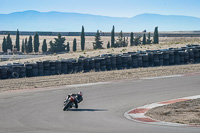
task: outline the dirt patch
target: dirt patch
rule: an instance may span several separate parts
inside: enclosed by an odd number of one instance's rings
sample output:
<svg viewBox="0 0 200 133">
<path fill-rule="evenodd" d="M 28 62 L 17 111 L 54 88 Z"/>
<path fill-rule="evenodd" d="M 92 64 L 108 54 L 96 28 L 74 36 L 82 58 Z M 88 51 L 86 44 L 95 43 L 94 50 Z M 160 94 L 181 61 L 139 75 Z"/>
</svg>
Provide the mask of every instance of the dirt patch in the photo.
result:
<svg viewBox="0 0 200 133">
<path fill-rule="evenodd" d="M 154 108 L 148 111 L 145 115 L 146 115 L 154 119 L 162 121 L 177 123 L 193 125 L 200 125 L 200 99 L 193 99 L 195 100 L 191 100 L 179 102 L 176 103 L 163 106 Z"/>
<path fill-rule="evenodd" d="M 140 68 L 135 69 L 117 70 L 113 71 L 97 72 L 82 73 L 61 75 L 48 76 L 36 77 L 26 78 L 12 79 L 0 80 L 0 91 L 14 90 L 21 89 L 29 89 L 38 88 L 49 87 L 66 85 L 77 84 L 90 83 L 101 82 L 105 82 L 112 81 L 129 79 L 131 80 L 138 79 L 146 77 L 150 77 L 163 76 L 181 74 L 193 73 L 200 72 L 200 64 L 191 64 L 189 65 L 169 66 L 158 67 Z"/>
</svg>

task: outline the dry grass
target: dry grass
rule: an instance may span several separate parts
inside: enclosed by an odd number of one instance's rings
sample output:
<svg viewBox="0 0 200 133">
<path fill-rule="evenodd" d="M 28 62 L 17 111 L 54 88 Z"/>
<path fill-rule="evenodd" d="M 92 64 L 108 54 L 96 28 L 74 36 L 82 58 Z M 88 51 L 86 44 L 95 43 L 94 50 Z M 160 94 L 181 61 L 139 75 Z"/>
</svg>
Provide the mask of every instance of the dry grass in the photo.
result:
<svg viewBox="0 0 200 133">
<path fill-rule="evenodd" d="M 168 47 L 173 44 L 187 44 L 185 43 L 192 44 L 200 44 L 200 37 L 160 37 L 159 40 L 160 44 L 164 44 L 169 46 Z M 70 43 L 71 51 L 72 49 L 73 39 L 76 38 L 77 40 L 77 50 L 79 51 L 81 50 L 80 43 L 81 39 L 80 36 L 62 36 L 66 38 L 66 39 L 65 43 L 69 42 Z M 89 50 L 93 49 L 94 36 L 86 36 L 86 39 L 85 50 Z M 42 44 L 44 39 L 48 40 L 47 41 L 48 44 L 51 40 L 54 41 L 54 38 L 57 38 L 57 36 L 39 36 L 40 42 L 40 49 L 42 48 Z M 103 46 L 105 49 L 108 42 L 109 41 L 111 41 L 111 37 L 107 36 L 101 36 L 101 38 L 103 42 Z M 20 35 L 20 44 L 22 44 L 22 40 L 26 38 L 28 39 L 29 37 L 30 36 Z M 7 37 L 7 35 L 0 35 L 0 52 L 2 47 L 1 47 L 3 39 L 4 36 Z M 15 45 L 16 37 L 15 35 L 11 35 L 11 37 L 13 45 Z M 117 40 L 118 37 L 116 35 L 115 39 Z M 130 37 L 127 39 L 130 40 Z M 148 46 L 145 47 L 148 49 Z M 129 43 L 128 45 L 130 45 Z M 48 46 L 49 48 L 49 45 Z"/>
<path fill-rule="evenodd" d="M 146 115 L 155 119 L 158 120 L 170 122 L 176 123 L 187 124 L 196 125 L 200 125 L 200 99 L 194 99 L 196 100 L 192 100 L 184 101 L 172 104 L 160 107 L 155 108 L 148 111 L 145 115 Z"/>
<path fill-rule="evenodd" d="M 81 51 L 80 44 L 80 36 L 64 36 L 66 39 L 66 43 L 68 42 L 70 43 L 71 51 L 72 49 L 72 43 L 74 38 L 78 39 L 77 40 L 77 52 L 72 52 L 64 54 L 56 55 L 58 54 L 51 54 L 53 55 L 32 59 L 28 59 L 17 61 L 15 62 L 27 62 L 27 61 L 31 62 L 51 59 L 52 60 L 62 59 L 73 58 L 77 58 L 81 56 L 89 57 L 93 56 L 97 56 L 103 54 L 112 53 L 110 54 L 115 54 L 131 52 L 148 50 L 165 49 L 170 48 L 168 47 L 174 48 L 187 46 L 185 45 L 190 44 L 200 44 L 200 37 L 161 37 L 159 38 L 160 42 L 160 44 L 156 44 L 146 45 L 137 46 L 122 48 L 114 48 L 97 50 L 93 50 L 93 46 L 94 38 L 93 36 L 86 36 L 86 38 L 85 51 Z M 47 43 L 48 42 L 55 39 L 53 38 L 57 38 L 57 36 L 40 36 L 40 50 L 44 39 L 47 39 Z M 110 41 L 110 37 L 108 36 L 101 36 L 102 40 L 104 43 L 103 47 L 106 47 L 107 42 Z M 0 50 L 1 52 L 1 48 L 2 42 L 4 35 L 0 35 Z M 28 36 L 20 36 L 20 41 L 22 41 L 24 39 L 30 37 Z M 16 36 L 12 35 L 11 36 L 13 44 L 15 44 L 15 40 Z M 11 63 L 9 62 L 0 62 L 0 65 L 2 65 L 6 63 Z M 12 61 L 14 59 L 10 59 L 12 63 Z"/>
</svg>

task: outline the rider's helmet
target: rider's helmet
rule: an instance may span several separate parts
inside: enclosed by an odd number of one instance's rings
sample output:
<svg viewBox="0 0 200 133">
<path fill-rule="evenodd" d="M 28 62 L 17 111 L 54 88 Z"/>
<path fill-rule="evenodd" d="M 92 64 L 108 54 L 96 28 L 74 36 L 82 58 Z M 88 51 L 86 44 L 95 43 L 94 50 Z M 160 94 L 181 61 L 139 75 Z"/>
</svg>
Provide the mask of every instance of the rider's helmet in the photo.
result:
<svg viewBox="0 0 200 133">
<path fill-rule="evenodd" d="M 79 93 L 77 94 L 82 96 L 83 95 L 82 92 L 77 92 Z"/>
</svg>

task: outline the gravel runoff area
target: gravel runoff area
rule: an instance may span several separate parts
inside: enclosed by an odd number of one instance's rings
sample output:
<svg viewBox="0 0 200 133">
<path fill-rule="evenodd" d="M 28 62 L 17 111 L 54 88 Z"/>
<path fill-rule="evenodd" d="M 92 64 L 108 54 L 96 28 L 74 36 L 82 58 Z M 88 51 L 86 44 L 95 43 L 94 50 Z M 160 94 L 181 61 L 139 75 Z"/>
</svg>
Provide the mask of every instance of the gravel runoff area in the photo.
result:
<svg viewBox="0 0 200 133">
<path fill-rule="evenodd" d="M 170 122 L 183 124 L 196 125 L 200 125 L 200 99 L 193 99 L 195 100 L 191 100 L 179 102 L 176 103 L 163 106 L 154 108 L 148 111 L 145 115 L 157 120 Z"/>
</svg>

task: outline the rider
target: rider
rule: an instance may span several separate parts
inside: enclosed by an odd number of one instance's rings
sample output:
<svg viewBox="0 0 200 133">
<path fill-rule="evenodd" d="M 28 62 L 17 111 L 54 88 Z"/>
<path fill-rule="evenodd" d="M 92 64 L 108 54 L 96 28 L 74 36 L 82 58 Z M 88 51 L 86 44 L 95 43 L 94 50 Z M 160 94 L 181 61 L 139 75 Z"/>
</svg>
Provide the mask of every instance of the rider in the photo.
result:
<svg viewBox="0 0 200 133">
<path fill-rule="evenodd" d="M 83 99 L 82 95 L 83 96 L 82 92 L 78 92 L 77 94 L 69 94 L 66 99 L 66 100 L 71 96 L 75 98 L 74 105 L 75 103 L 75 108 L 78 108 L 78 103 L 80 103 Z"/>
</svg>

